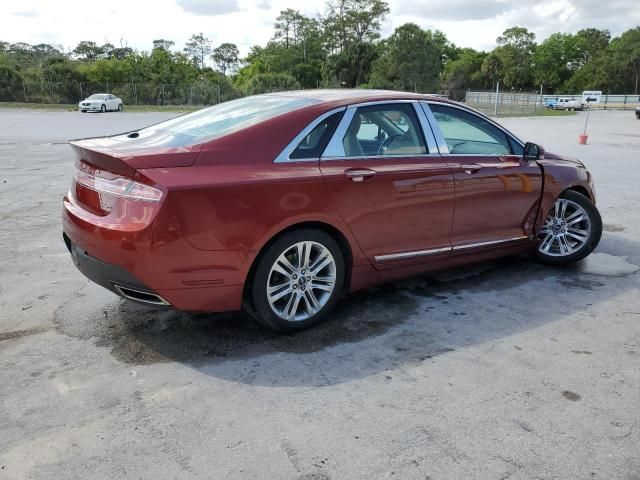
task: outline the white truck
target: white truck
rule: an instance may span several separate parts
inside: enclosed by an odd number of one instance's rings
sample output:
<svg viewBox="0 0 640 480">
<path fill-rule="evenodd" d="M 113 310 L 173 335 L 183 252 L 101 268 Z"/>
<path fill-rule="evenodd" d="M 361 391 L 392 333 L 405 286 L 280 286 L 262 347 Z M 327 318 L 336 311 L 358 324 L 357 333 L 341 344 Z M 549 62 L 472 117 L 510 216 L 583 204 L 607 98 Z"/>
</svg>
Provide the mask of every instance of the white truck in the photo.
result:
<svg viewBox="0 0 640 480">
<path fill-rule="evenodd" d="M 586 107 L 581 98 L 577 100 L 573 97 L 559 97 L 553 109 L 570 111 L 577 110 L 582 110 Z"/>
</svg>

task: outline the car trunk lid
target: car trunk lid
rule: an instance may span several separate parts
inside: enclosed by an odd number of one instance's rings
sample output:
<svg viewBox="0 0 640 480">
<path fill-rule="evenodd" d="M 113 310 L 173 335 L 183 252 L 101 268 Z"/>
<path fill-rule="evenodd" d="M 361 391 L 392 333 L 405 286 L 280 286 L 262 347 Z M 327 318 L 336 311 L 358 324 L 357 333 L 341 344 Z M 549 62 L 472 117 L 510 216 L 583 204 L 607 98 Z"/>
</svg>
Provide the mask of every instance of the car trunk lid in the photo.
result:
<svg viewBox="0 0 640 480">
<path fill-rule="evenodd" d="M 189 146 L 179 146 L 171 145 L 175 140 L 160 132 L 147 133 L 143 131 L 112 136 L 77 140 L 69 142 L 74 152 L 76 167 L 71 192 L 78 204 L 92 213 L 103 216 L 108 215 L 112 210 L 116 202 L 122 199 L 128 200 L 153 202 L 158 201 L 163 197 L 164 187 L 156 184 L 137 170 L 142 169 L 184 167 L 194 164 L 203 145 Z"/>
</svg>

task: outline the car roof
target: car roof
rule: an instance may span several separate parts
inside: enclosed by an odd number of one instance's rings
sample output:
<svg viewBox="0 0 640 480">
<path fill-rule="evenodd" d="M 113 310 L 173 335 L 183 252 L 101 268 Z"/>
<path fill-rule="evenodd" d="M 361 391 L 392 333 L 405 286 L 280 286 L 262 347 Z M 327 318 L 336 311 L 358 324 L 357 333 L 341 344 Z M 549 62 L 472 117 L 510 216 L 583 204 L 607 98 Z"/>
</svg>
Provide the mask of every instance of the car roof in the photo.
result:
<svg viewBox="0 0 640 480">
<path fill-rule="evenodd" d="M 437 100 L 449 102 L 447 99 L 434 95 L 422 94 L 407 92 L 384 90 L 362 89 L 312 89 L 308 90 L 303 90 L 279 92 L 269 93 L 264 95 L 272 96 L 302 98 L 312 100 L 317 104 L 331 104 L 335 106 L 349 105 L 355 103 L 362 103 L 375 101 L 396 100 Z"/>
</svg>

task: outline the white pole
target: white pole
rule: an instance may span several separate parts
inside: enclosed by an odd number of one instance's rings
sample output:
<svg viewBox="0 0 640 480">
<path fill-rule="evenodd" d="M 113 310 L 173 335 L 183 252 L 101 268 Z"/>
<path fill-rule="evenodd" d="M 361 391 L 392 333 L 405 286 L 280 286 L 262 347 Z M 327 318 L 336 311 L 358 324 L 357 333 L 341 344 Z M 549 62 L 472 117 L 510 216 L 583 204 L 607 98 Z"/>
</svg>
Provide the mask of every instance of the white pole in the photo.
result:
<svg viewBox="0 0 640 480">
<path fill-rule="evenodd" d="M 497 80 L 496 87 L 496 92 L 494 110 L 494 115 L 497 116 L 498 112 L 498 104 L 499 86 L 499 80 Z"/>
<path fill-rule="evenodd" d="M 541 82 L 540 89 L 540 106 L 543 107 L 544 107 L 543 92 L 543 85 Z"/>
</svg>

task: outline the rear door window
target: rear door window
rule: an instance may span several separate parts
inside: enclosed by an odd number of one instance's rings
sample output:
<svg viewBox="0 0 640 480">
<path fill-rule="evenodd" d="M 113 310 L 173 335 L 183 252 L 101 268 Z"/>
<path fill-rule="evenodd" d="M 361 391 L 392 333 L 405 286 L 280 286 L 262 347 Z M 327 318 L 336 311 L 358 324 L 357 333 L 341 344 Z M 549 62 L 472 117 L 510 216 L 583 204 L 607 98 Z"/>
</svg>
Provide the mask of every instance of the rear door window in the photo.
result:
<svg viewBox="0 0 640 480">
<path fill-rule="evenodd" d="M 400 103 L 396 104 L 384 104 L 361 107 L 357 109 L 349 126 L 342 140 L 345 157 L 398 156 L 406 156 L 419 155 L 428 153 L 420 126 L 412 104 L 408 103 Z"/>
</svg>

